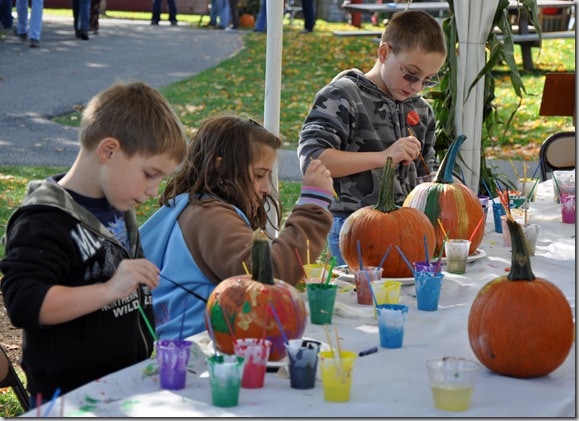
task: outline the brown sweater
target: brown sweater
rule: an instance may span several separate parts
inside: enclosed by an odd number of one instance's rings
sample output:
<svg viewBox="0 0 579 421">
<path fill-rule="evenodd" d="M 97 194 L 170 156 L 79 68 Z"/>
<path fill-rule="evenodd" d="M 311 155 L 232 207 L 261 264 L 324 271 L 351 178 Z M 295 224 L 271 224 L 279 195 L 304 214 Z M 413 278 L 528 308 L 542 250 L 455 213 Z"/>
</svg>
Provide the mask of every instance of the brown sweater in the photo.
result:
<svg viewBox="0 0 579 421">
<path fill-rule="evenodd" d="M 202 272 L 215 284 L 229 277 L 245 273 L 242 261 L 251 268 L 251 243 L 253 232 L 251 228 L 237 213 L 231 205 L 217 200 L 207 200 L 203 205 L 189 204 L 179 217 L 178 222 L 192 256 Z M 296 256 L 295 249 L 298 249 L 303 261 L 307 251 L 307 240 L 309 240 L 310 256 L 312 262 L 319 257 L 326 243 L 326 237 L 332 225 L 332 216 L 327 210 L 316 204 L 295 205 L 278 236 L 271 243 L 274 277 L 293 285 L 303 278 L 303 270 Z"/>
</svg>

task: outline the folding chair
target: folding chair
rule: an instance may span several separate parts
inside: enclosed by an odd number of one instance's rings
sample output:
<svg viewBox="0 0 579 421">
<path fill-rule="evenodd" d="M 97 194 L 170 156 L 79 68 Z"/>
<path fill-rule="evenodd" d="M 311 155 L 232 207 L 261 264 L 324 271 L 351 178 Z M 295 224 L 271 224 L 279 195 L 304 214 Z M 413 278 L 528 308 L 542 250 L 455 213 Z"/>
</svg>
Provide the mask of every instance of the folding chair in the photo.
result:
<svg viewBox="0 0 579 421">
<path fill-rule="evenodd" d="M 545 182 L 548 178 L 548 174 L 555 170 L 574 170 L 576 165 L 576 137 L 575 132 L 559 132 L 548 137 L 541 146 L 540 153 L 540 158 L 541 180 Z"/>
<path fill-rule="evenodd" d="M 19 378 L 3 347 L 0 346 L 0 388 L 11 387 L 19 402 L 25 412 L 29 410 L 29 395 Z"/>
</svg>

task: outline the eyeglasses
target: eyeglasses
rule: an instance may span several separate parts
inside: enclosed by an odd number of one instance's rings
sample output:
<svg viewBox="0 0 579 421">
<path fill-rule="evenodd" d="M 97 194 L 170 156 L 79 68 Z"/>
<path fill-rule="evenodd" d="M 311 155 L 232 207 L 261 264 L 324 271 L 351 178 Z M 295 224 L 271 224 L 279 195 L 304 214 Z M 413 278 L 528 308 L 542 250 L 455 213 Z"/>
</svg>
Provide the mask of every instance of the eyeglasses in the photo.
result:
<svg viewBox="0 0 579 421">
<path fill-rule="evenodd" d="M 402 73 L 402 78 L 407 81 L 413 84 L 421 80 L 418 76 L 409 72 L 404 69 L 393 52 L 392 53 L 398 62 L 399 69 Z M 435 75 L 430 79 L 426 79 L 422 80 L 422 86 L 428 88 L 436 86 L 440 83 L 439 76 Z"/>
</svg>

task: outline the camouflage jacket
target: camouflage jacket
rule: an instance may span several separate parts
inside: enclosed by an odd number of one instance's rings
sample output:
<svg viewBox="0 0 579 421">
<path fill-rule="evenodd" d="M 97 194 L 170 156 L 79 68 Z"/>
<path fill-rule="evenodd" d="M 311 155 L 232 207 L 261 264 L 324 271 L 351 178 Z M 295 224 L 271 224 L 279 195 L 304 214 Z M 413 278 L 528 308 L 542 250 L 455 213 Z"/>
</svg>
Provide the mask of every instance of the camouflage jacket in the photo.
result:
<svg viewBox="0 0 579 421">
<path fill-rule="evenodd" d="M 302 127 L 297 154 L 300 160 L 300 168 L 304 173 L 311 158 L 315 159 L 327 148 L 353 152 L 383 151 L 401 137 L 408 136 L 406 116 L 412 109 L 420 116 L 420 123 L 411 127 L 415 135 L 422 144 L 422 156 L 429 167 L 428 172 L 419 158 L 410 165 L 398 165 L 394 188 L 396 204 L 401 205 L 407 195 L 417 183 L 417 177 L 429 174 L 433 169 L 435 154 L 434 146 L 435 138 L 435 118 L 432 108 L 425 99 L 418 95 L 400 102 L 389 97 L 372 82 L 359 69 L 351 69 L 342 72 L 316 94 L 313 105 Z M 336 216 L 346 216 L 362 207 L 376 204 L 383 168 L 378 168 L 373 170 L 334 179 L 334 187 L 340 198 L 340 202 L 334 201 L 329 210 Z"/>
</svg>

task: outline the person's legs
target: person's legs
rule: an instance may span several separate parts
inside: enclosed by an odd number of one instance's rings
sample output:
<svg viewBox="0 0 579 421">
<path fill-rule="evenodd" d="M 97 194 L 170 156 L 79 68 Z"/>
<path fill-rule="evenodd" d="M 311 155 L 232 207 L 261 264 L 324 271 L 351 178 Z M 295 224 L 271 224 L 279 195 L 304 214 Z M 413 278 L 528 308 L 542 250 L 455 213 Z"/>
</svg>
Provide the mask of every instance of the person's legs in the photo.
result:
<svg viewBox="0 0 579 421">
<path fill-rule="evenodd" d="M 217 0 L 220 4 L 219 24 L 218 27 L 225 28 L 229 25 L 231 18 L 231 14 L 229 6 L 229 1 L 227 0 Z"/>
<path fill-rule="evenodd" d="M 328 238 L 328 246 L 332 254 L 336 259 L 337 265 L 344 265 L 346 264 L 341 254 L 339 247 L 339 236 L 340 230 L 346 218 L 342 217 L 334 217 L 332 226 L 327 238 Z"/>
<path fill-rule="evenodd" d="M 238 4 L 239 0 L 229 0 L 229 5 L 231 20 L 231 28 L 234 29 L 238 29 L 239 25 L 239 19 Z"/>
<path fill-rule="evenodd" d="M 101 0 L 91 0 L 90 17 L 89 22 L 89 26 L 91 31 L 94 31 L 95 34 L 98 33 L 99 25 L 100 6 Z"/>
<path fill-rule="evenodd" d="M 12 9 L 12 0 L 0 0 L 0 24 L 5 28 L 12 28 L 13 24 Z"/>
<path fill-rule="evenodd" d="M 43 8 L 44 0 L 31 0 L 31 8 L 30 23 L 29 36 L 30 40 L 40 41 L 41 34 L 42 28 L 42 24 Z"/>
<path fill-rule="evenodd" d="M 304 29 L 308 32 L 312 32 L 315 24 L 315 20 L 314 5 L 313 0 L 302 0 L 302 10 L 304 18 Z"/>
<path fill-rule="evenodd" d="M 167 0 L 167 4 L 169 16 L 169 20 L 173 26 L 177 24 L 177 11 L 176 4 L 175 0 Z"/>
<path fill-rule="evenodd" d="M 261 0 L 260 8 L 256 23 L 255 24 L 254 31 L 260 32 L 264 32 L 266 31 L 267 21 L 267 15 L 266 6 L 267 0 Z"/>
<path fill-rule="evenodd" d="M 151 24 L 158 24 L 160 20 L 161 10 L 161 0 L 153 0 L 152 5 L 152 13 Z"/>
<path fill-rule="evenodd" d="M 73 23 L 75 32 L 78 37 L 78 28 L 79 24 L 78 22 L 79 16 L 80 0 L 72 0 L 72 1 Z"/>
<path fill-rule="evenodd" d="M 16 0 L 17 22 L 17 27 L 16 27 L 18 35 L 25 39 L 25 37 L 28 31 L 28 0 Z"/>
</svg>

